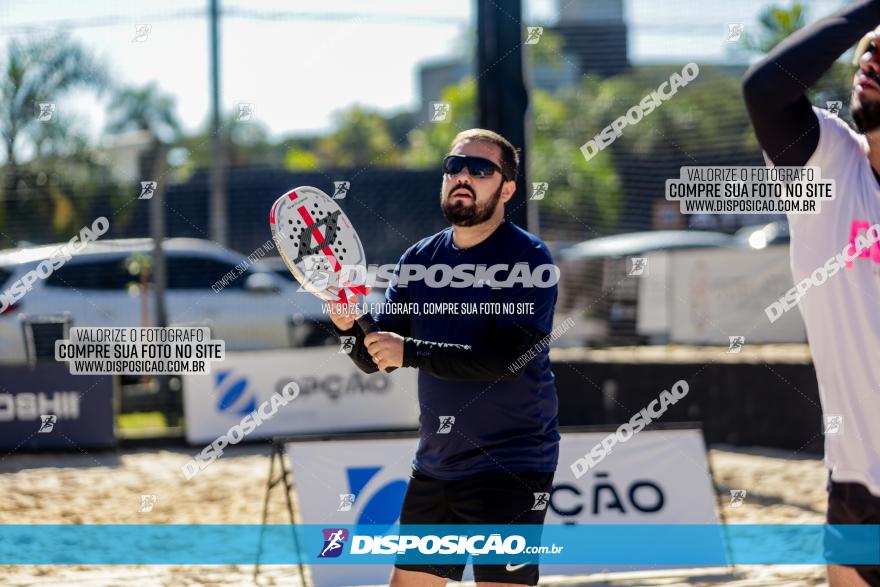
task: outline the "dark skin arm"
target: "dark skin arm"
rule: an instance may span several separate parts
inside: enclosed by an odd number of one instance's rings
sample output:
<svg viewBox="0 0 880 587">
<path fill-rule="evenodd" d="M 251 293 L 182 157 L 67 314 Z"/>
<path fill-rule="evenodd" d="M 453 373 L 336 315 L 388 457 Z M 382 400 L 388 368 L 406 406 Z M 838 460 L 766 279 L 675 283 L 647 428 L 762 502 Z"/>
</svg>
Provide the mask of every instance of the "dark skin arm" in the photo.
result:
<svg viewBox="0 0 880 587">
<path fill-rule="evenodd" d="M 880 0 L 863 0 L 854 3 L 794 33 L 769 52 L 766 57 L 751 67 L 744 77 L 742 88 L 746 106 L 758 141 L 773 163 L 780 166 L 804 166 L 814 153 L 819 141 L 819 124 L 805 91 L 826 73 L 840 56 L 880 23 Z"/>
</svg>

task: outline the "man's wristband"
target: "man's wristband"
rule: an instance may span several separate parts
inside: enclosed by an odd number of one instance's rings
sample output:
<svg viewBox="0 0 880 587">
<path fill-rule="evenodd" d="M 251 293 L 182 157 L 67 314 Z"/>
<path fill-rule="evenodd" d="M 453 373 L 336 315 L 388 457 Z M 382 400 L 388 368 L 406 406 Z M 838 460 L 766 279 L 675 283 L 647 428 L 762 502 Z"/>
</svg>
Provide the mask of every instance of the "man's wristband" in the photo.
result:
<svg viewBox="0 0 880 587">
<path fill-rule="evenodd" d="M 335 323 L 331 321 L 332 326 L 337 335 L 349 335 L 356 329 L 356 324 L 353 324 L 352 327 L 347 330 L 341 330 Z"/>
</svg>

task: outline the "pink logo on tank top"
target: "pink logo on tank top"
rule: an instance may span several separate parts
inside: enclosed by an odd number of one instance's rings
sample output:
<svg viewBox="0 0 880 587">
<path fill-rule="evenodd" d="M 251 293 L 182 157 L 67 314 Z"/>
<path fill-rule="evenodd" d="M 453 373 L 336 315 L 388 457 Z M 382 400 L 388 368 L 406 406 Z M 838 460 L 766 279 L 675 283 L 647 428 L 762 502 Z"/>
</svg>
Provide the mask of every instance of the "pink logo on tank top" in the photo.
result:
<svg viewBox="0 0 880 587">
<path fill-rule="evenodd" d="M 853 219 L 851 223 L 849 242 L 853 252 L 859 249 L 856 245 L 856 237 L 862 233 L 864 238 L 870 238 L 865 234 L 872 224 L 865 220 L 859 220 Z M 870 247 L 866 248 L 859 253 L 858 257 L 865 258 L 870 257 L 874 263 L 880 263 L 880 242 L 874 242 Z M 854 264 L 850 261 L 846 261 L 845 265 L 847 269 L 851 268 Z"/>
</svg>

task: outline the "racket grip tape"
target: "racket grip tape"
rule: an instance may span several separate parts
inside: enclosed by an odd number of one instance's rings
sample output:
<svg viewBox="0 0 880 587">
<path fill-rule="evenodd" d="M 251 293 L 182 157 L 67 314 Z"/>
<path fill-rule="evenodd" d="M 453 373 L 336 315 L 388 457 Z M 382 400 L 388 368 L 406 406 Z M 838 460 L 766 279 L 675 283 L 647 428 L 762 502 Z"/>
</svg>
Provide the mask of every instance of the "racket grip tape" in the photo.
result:
<svg viewBox="0 0 880 587">
<path fill-rule="evenodd" d="M 365 335 L 370 333 L 380 331 L 379 327 L 372 315 L 368 312 L 356 319 L 357 323 Z M 396 370 L 398 367 L 391 367 L 385 370 L 386 373 L 390 373 Z"/>
<path fill-rule="evenodd" d="M 373 317 L 370 313 L 365 313 L 365 314 L 357 318 L 356 317 L 356 321 L 365 335 L 370 333 L 379 331 L 379 327 L 377 323 Z"/>
</svg>

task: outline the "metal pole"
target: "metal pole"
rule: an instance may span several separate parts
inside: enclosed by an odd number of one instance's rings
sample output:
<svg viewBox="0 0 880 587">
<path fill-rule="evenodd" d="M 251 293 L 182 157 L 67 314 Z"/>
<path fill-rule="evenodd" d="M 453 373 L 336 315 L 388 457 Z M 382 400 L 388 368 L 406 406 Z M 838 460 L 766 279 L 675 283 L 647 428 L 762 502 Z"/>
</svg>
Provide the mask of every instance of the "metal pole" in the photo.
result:
<svg viewBox="0 0 880 587">
<path fill-rule="evenodd" d="M 517 148 L 521 149 L 520 174 L 517 180 L 516 196 L 506 205 L 506 217 L 519 226 L 532 230 L 537 228 L 529 225 L 530 194 L 527 190 L 526 173 L 527 166 L 525 122 L 529 99 L 524 79 L 522 49 L 522 0 L 505 0 L 502 7 L 494 0 L 477 0 L 477 35 L 478 111 L 480 127 L 495 131 L 503 135 Z"/>
<path fill-rule="evenodd" d="M 165 293 L 167 286 L 167 273 L 166 262 L 162 246 L 166 235 L 165 220 L 165 196 L 167 180 L 166 176 L 168 146 L 158 141 L 155 149 L 156 157 L 152 167 L 153 173 L 150 177 L 158 182 L 150 203 L 150 213 L 151 235 L 153 241 L 152 264 L 151 270 L 152 274 L 154 291 L 155 311 L 154 325 L 158 327 L 167 327 L 167 316 L 165 300 Z"/>
<path fill-rule="evenodd" d="M 225 183 L 225 166 L 224 147 L 221 134 L 220 111 L 219 22 L 219 0 L 210 0 L 210 44 L 211 66 L 211 147 L 212 158 L 210 174 L 209 234 L 211 239 L 225 247 L 228 243 L 227 201 Z"/>
</svg>

